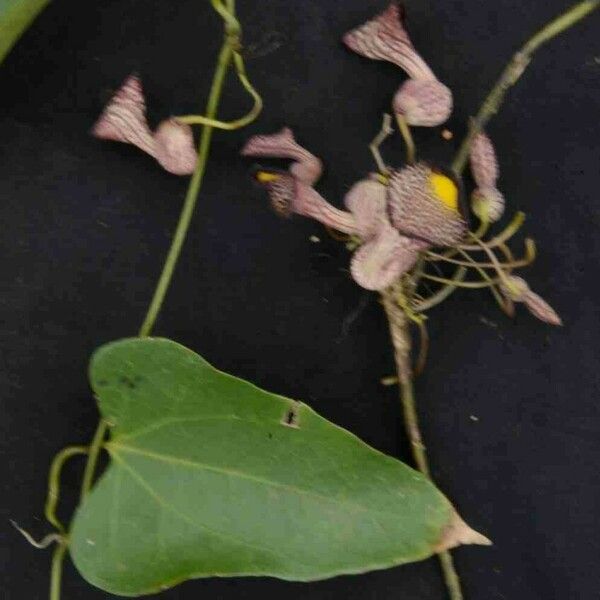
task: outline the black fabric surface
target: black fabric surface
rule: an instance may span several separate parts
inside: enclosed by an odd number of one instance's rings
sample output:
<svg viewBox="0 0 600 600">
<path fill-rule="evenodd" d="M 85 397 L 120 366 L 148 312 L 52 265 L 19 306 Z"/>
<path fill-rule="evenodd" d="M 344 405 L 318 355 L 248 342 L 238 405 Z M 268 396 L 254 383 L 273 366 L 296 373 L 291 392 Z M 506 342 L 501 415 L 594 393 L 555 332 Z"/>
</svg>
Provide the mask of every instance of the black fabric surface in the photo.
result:
<svg viewBox="0 0 600 600">
<path fill-rule="evenodd" d="M 54 0 L 0 67 L 0 257 L 1 433 L 0 596 L 8 600 L 46 598 L 50 553 L 33 550 L 7 522 L 12 518 L 39 538 L 50 530 L 42 518 L 47 472 L 52 456 L 65 445 L 88 442 L 97 423 L 97 411 L 86 380 L 87 360 L 95 347 L 110 340 L 136 335 L 176 223 L 187 181 L 162 172 L 154 161 L 129 146 L 96 141 L 87 133 L 106 100 L 132 70 L 141 73 L 153 125 L 169 115 L 202 111 L 220 41 L 220 23 L 206 1 Z M 426 373 L 417 383 L 419 409 L 435 478 L 470 524 L 494 540 L 492 548 L 462 548 L 454 553 L 468 600 L 598 598 L 600 414 L 598 275 L 600 264 L 599 153 L 600 19 L 597 15 L 542 50 L 489 129 L 501 157 L 501 183 L 512 211 L 528 212 L 527 233 L 539 242 L 539 259 L 525 277 L 562 315 L 566 327 L 555 330 L 533 319 L 521 306 L 514 321 L 502 315 L 486 292 L 459 292 L 430 314 L 431 351 Z M 301 142 L 326 162 L 327 170 L 319 189 L 338 206 L 347 188 L 373 167 L 367 147 L 403 75 L 392 65 L 364 60 L 341 47 L 340 35 L 386 6 L 378 0 L 239 1 L 248 49 L 248 72 L 266 101 L 260 120 L 242 132 L 216 133 L 207 175 L 190 233 L 155 333 L 182 342 L 219 367 L 273 391 L 306 401 L 323 415 L 385 452 L 410 461 L 395 390 L 378 383 L 394 370 L 386 326 L 377 298 L 354 285 L 348 274 L 348 253 L 315 223 L 299 218 L 286 223 L 270 212 L 265 196 L 249 180 L 250 163 L 237 156 L 248 135 L 290 125 Z M 511 54 L 530 33 L 565 7 L 561 0 L 483 2 L 414 0 L 408 4 L 412 38 L 439 77 L 455 91 L 456 111 L 447 125 L 455 140 L 443 141 L 439 128 L 415 132 L 421 155 L 448 163 L 474 111 Z M 412 599 L 442 599 L 445 592 L 435 560 L 388 570 L 303 585 L 262 578 L 191 581 L 163 594 L 162 598 Z M 109 597 L 85 583 L 67 561 L 63 598 L 92 600 Z M 83 461 L 75 460 L 65 469 L 61 515 L 67 519 L 77 495 Z M 219 114 L 233 118 L 248 109 L 249 101 L 231 76 Z M 402 161 L 403 145 L 396 138 L 383 148 L 388 162 Z"/>
</svg>

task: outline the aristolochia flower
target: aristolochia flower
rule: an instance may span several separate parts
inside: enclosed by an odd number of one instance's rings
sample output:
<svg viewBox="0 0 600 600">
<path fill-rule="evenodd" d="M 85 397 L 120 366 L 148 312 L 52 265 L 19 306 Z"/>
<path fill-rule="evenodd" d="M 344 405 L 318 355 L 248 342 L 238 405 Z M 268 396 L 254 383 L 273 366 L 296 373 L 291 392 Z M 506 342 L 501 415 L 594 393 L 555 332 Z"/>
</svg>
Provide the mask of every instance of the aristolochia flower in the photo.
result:
<svg viewBox="0 0 600 600">
<path fill-rule="evenodd" d="M 408 124 L 418 126 L 436 126 L 446 121 L 452 112 L 453 100 L 451 91 L 438 80 L 431 69 L 415 49 L 405 28 L 404 9 L 397 3 L 393 1 L 384 12 L 361 26 L 345 34 L 343 40 L 346 46 L 355 52 L 368 58 L 392 62 L 404 70 L 411 77 L 398 90 L 393 100 L 393 108 L 395 113 L 404 117 Z"/>
<path fill-rule="evenodd" d="M 369 290 L 385 289 L 414 265 L 421 251 L 431 246 L 450 245 L 459 241 L 465 234 L 467 227 L 461 212 L 458 186 L 453 179 L 422 163 L 392 172 L 389 185 L 384 185 L 375 176 L 359 181 L 349 190 L 344 201 L 347 212 L 333 207 L 311 186 L 322 169 L 320 160 L 296 143 L 291 130 L 286 128 L 279 133 L 251 138 L 241 152 L 246 156 L 265 156 L 294 159 L 288 173 L 266 170 L 257 171 L 256 180 L 266 187 L 273 206 L 280 215 L 288 216 L 294 213 L 313 218 L 334 229 L 359 237 L 362 243 L 351 260 L 351 274 L 358 284 Z"/>
<path fill-rule="evenodd" d="M 137 75 L 132 74 L 126 80 L 107 105 L 91 132 L 96 138 L 132 144 L 144 152 L 154 157 L 166 171 L 179 175 L 187 175 L 193 172 L 197 157 L 191 127 L 172 118 L 162 121 L 153 135 L 148 125 L 146 118 L 146 108 L 141 81 Z"/>
<path fill-rule="evenodd" d="M 471 171 L 477 187 L 473 192 L 471 198 L 471 207 L 474 213 L 483 221 L 495 222 L 499 220 L 504 212 L 505 202 L 503 194 L 497 189 L 496 185 L 499 174 L 499 168 L 494 147 L 490 139 L 484 132 L 477 134 L 473 140 L 470 152 L 470 159 Z"/>
</svg>

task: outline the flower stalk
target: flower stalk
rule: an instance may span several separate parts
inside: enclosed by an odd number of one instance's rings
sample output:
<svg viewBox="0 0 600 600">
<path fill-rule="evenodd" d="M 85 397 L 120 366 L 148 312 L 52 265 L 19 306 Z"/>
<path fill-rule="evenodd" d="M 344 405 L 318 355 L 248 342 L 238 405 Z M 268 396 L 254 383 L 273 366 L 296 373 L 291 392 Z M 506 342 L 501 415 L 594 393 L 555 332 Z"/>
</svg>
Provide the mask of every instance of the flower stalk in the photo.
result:
<svg viewBox="0 0 600 600">
<path fill-rule="evenodd" d="M 477 135 L 483 131 L 489 121 L 498 111 L 508 90 L 520 79 L 532 59 L 535 52 L 546 43 L 583 19 L 600 6 L 600 0 L 586 0 L 576 4 L 564 13 L 546 25 L 531 38 L 524 45 L 513 57 L 484 101 L 476 116 L 471 122 L 468 134 L 461 145 L 452 165 L 452 169 L 459 177 L 462 173 L 468 160 L 472 144 Z"/>
<path fill-rule="evenodd" d="M 399 385 L 405 430 L 409 440 L 413 458 L 418 469 L 422 474 L 431 479 L 431 473 L 425 447 L 420 429 L 414 394 L 411 361 L 411 342 L 408 319 L 405 312 L 397 303 L 396 294 L 403 292 L 394 287 L 382 292 L 381 298 L 387 318 L 390 335 L 392 342 Z M 463 600 L 460 580 L 456 571 L 451 553 L 447 549 L 437 553 L 450 600 Z"/>
</svg>

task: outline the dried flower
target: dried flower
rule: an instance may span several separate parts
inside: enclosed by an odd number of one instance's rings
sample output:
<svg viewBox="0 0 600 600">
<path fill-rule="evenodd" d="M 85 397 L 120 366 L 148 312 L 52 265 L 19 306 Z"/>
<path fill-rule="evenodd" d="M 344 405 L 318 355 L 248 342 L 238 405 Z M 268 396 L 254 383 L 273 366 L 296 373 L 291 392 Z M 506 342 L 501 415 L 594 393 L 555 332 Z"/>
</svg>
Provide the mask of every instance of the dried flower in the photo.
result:
<svg viewBox="0 0 600 600">
<path fill-rule="evenodd" d="M 431 69 L 415 49 L 406 30 L 404 20 L 404 10 L 397 2 L 392 2 L 384 12 L 361 26 L 345 34 L 343 41 L 353 51 L 368 58 L 392 62 L 404 70 L 411 78 L 400 87 L 393 100 L 394 113 L 402 115 L 408 124 L 418 126 L 437 126 L 446 121 L 452 112 L 453 101 L 451 91 L 438 80 Z"/>
<path fill-rule="evenodd" d="M 539 319 L 547 323 L 558 326 L 562 325 L 562 320 L 553 308 L 540 296 L 531 290 L 528 284 L 523 278 L 516 276 L 508 276 L 506 281 L 501 284 L 501 290 L 504 295 L 512 301 L 524 303 L 530 312 Z"/>
</svg>

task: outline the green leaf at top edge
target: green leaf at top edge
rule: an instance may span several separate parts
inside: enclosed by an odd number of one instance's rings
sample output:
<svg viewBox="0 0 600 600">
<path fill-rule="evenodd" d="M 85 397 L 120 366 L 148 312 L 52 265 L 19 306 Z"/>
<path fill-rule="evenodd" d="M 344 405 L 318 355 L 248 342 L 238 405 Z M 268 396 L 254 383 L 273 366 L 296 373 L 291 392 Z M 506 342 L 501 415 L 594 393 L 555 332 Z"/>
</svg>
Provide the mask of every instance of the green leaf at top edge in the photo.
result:
<svg viewBox="0 0 600 600">
<path fill-rule="evenodd" d="M 5 57 L 19 38 L 42 9 L 48 4 L 49 0 L 0 0 L 0 65 Z"/>
<path fill-rule="evenodd" d="M 267 575 L 290 580 L 309 581 L 347 573 L 358 573 L 423 559 L 442 547 L 473 540 L 446 498 L 422 475 L 398 461 L 371 448 L 350 433 L 325 420 L 306 405 L 265 391 L 247 382 L 216 370 L 198 355 L 171 340 L 146 338 L 117 341 L 100 348 L 91 359 L 90 378 L 103 417 L 112 424 L 110 441 L 106 445 L 111 457 L 110 465 L 74 517 L 70 538 L 70 553 L 79 571 L 91 584 L 116 595 L 135 596 L 156 592 L 188 579 L 214 576 Z"/>
</svg>

